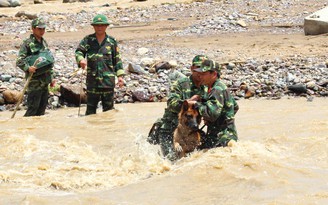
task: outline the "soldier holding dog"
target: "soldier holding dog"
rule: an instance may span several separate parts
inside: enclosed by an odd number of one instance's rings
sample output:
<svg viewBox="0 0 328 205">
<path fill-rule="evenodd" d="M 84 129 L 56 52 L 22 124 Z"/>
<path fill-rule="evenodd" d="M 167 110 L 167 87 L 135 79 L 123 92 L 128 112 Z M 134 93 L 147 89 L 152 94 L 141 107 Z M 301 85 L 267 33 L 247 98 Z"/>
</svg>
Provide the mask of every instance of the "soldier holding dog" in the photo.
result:
<svg viewBox="0 0 328 205">
<path fill-rule="evenodd" d="M 173 149 L 173 133 L 176 128 L 178 124 L 178 114 L 180 111 L 184 100 L 191 100 L 195 101 L 199 100 L 201 95 L 203 95 L 204 89 L 201 85 L 200 73 L 193 71 L 201 65 L 204 60 L 208 59 L 208 57 L 204 55 L 198 55 L 193 58 L 192 62 L 191 71 L 191 76 L 180 79 L 173 84 L 171 88 L 170 93 L 167 104 L 167 107 L 162 118 L 157 120 L 150 131 L 148 138 L 148 141 L 152 144 L 159 144 L 161 147 L 162 153 L 167 159 L 173 160 L 176 158 L 175 153 Z"/>
<path fill-rule="evenodd" d="M 237 132 L 235 124 L 235 114 L 238 110 L 238 106 L 235 100 L 226 85 L 218 79 L 218 74 L 213 61 L 209 60 L 205 60 L 202 64 L 202 66 L 193 71 L 200 73 L 201 84 L 207 86 L 209 92 L 205 92 L 203 96 L 201 101 L 193 101 L 198 108 L 199 112 L 203 118 L 204 121 L 207 126 L 207 131 L 206 135 L 203 139 L 200 149 L 204 149 L 217 147 L 222 146 L 229 146 L 238 140 Z"/>
<path fill-rule="evenodd" d="M 26 39 L 25 39 L 20 47 L 17 60 L 16 65 L 25 72 L 26 78 L 33 73 L 31 80 L 29 82 L 27 89 L 27 110 L 24 116 L 37 116 L 44 115 L 48 101 L 48 85 L 53 86 L 55 82 L 53 78 L 53 72 L 54 58 L 51 52 L 48 47 L 47 43 L 43 36 L 45 32 L 46 24 L 43 18 L 37 18 L 32 21 L 31 25 L 32 29 L 32 34 Z M 37 60 L 42 59 L 40 62 L 34 65 Z"/>
</svg>

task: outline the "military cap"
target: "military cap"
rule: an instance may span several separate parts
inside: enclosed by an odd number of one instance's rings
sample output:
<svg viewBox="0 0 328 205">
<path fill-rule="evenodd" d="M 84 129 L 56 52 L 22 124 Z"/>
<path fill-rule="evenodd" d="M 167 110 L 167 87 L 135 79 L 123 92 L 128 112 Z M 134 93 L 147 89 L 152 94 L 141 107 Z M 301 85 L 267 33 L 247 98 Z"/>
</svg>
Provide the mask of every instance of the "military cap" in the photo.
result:
<svg viewBox="0 0 328 205">
<path fill-rule="evenodd" d="M 211 60 L 204 60 L 199 67 L 199 68 L 194 69 L 194 71 L 199 72 L 215 71 L 217 71 L 217 69 L 214 65 L 214 62 Z"/>
<path fill-rule="evenodd" d="M 194 57 L 192 61 L 192 65 L 195 66 L 200 66 L 204 60 L 208 60 L 209 58 L 205 55 L 198 55 Z"/>
<path fill-rule="evenodd" d="M 214 61 L 213 60 L 215 71 L 217 71 L 218 78 L 219 77 L 221 76 L 221 71 L 222 67 L 221 66 L 218 62 Z"/>
<path fill-rule="evenodd" d="M 102 14 L 99 14 L 94 17 L 92 22 L 91 25 L 109 25 L 109 23 L 106 16 Z"/>
<path fill-rule="evenodd" d="M 39 17 L 41 18 L 37 18 L 33 20 L 32 21 L 31 25 L 33 28 L 37 28 L 35 27 L 40 28 L 46 28 L 46 24 L 43 18 Z"/>
</svg>

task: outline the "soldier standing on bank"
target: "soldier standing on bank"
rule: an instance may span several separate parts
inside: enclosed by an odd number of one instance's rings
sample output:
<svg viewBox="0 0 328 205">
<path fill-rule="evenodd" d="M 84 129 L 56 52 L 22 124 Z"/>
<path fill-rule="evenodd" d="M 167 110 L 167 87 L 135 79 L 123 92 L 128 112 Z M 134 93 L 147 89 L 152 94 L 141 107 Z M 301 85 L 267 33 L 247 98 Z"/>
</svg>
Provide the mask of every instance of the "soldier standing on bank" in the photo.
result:
<svg viewBox="0 0 328 205">
<path fill-rule="evenodd" d="M 87 87 L 87 106 L 86 115 L 96 114 L 97 106 L 101 99 L 103 112 L 114 109 L 114 98 L 115 76 L 118 78 L 118 84 L 120 87 L 124 85 L 123 77 L 124 73 L 123 67 L 118 47 L 117 42 L 113 37 L 107 35 L 106 30 L 109 24 L 106 15 L 98 14 L 93 19 L 91 25 L 93 26 L 95 33 L 88 35 L 82 39 L 75 52 L 75 55 L 78 66 L 83 69 L 87 69 L 87 77 L 86 81 Z"/>
<path fill-rule="evenodd" d="M 46 40 L 42 37 L 45 33 L 46 24 L 43 18 L 37 18 L 32 21 L 31 25 L 32 29 L 32 34 L 26 39 L 25 39 L 20 47 L 17 60 L 16 65 L 25 72 L 26 78 L 33 73 L 32 77 L 28 85 L 27 90 L 27 110 L 24 116 L 37 116 L 44 115 L 48 102 L 48 97 L 49 93 L 48 89 L 48 85 L 53 86 L 55 82 L 53 78 L 53 73 L 54 57 L 49 49 Z M 38 62 L 35 66 L 34 63 L 37 61 Z"/>
</svg>

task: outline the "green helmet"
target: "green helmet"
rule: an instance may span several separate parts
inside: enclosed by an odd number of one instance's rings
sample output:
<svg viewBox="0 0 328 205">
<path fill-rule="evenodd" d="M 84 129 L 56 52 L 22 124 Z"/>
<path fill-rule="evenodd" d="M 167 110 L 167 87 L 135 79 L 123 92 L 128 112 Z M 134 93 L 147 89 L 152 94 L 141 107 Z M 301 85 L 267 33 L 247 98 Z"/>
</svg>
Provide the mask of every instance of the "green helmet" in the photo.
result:
<svg viewBox="0 0 328 205">
<path fill-rule="evenodd" d="M 192 61 L 192 65 L 195 66 L 201 66 L 201 65 L 204 60 L 208 60 L 209 58 L 207 56 L 203 55 L 198 55 L 194 57 Z"/>
<path fill-rule="evenodd" d="M 46 28 L 46 25 L 45 20 L 41 17 L 39 18 L 37 18 L 32 21 L 31 25 L 33 28 L 37 28 L 35 27 L 40 28 Z"/>
<path fill-rule="evenodd" d="M 221 66 L 218 62 L 214 61 L 213 64 L 214 62 L 214 67 L 217 72 L 217 76 L 220 77 L 221 75 L 221 71 L 222 67 Z"/>
<path fill-rule="evenodd" d="M 199 67 L 200 68 L 194 69 L 194 71 L 199 72 L 215 71 L 217 71 L 217 69 L 213 66 L 215 66 L 214 63 L 215 62 L 211 60 L 207 60 L 207 59 L 203 61 Z"/>
<path fill-rule="evenodd" d="M 94 17 L 92 22 L 91 25 L 109 25 L 109 23 L 106 16 L 102 14 L 99 14 Z"/>
</svg>

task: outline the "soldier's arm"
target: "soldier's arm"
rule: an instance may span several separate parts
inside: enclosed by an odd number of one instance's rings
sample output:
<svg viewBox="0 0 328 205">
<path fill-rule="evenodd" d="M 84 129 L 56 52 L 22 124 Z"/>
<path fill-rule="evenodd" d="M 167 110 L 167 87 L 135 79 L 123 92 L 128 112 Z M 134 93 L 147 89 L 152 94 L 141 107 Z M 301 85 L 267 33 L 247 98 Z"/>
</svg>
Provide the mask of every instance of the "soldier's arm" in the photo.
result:
<svg viewBox="0 0 328 205">
<path fill-rule="evenodd" d="M 234 98 L 235 97 L 231 96 L 232 97 L 232 101 L 234 105 L 234 114 L 236 114 L 239 109 L 239 105 L 238 104 Z"/>
<path fill-rule="evenodd" d="M 167 102 L 167 106 L 169 110 L 173 112 L 178 113 L 180 112 L 183 101 L 182 96 L 183 96 L 182 89 L 181 85 L 180 85 L 179 81 L 176 81 L 171 87 L 170 94 Z"/>
<path fill-rule="evenodd" d="M 75 55 L 76 61 L 78 65 L 78 67 L 81 67 L 80 62 L 81 60 L 85 60 L 86 53 L 88 49 L 87 38 L 86 36 L 85 38 L 81 40 L 76 50 L 75 51 Z"/>
<path fill-rule="evenodd" d="M 51 68 L 50 73 L 52 81 L 50 85 L 51 85 L 52 88 L 55 84 L 55 73 L 53 69 L 53 66 L 52 69 Z M 47 41 L 44 39 L 43 38 L 43 42 L 44 48 L 49 50 L 49 52 L 51 52 L 48 45 Z M 55 60 L 54 61 L 55 63 Z"/>
<path fill-rule="evenodd" d="M 17 67 L 18 67 L 24 71 L 27 72 L 30 66 L 29 65 L 26 61 L 25 59 L 26 59 L 28 52 L 28 46 L 26 42 L 23 42 L 23 43 L 20 48 L 16 62 Z"/>
<path fill-rule="evenodd" d="M 122 63 L 120 54 L 118 46 L 116 41 L 114 41 L 113 50 L 113 56 L 112 54 L 113 59 L 112 60 L 115 72 L 116 72 L 116 76 L 121 77 L 119 76 L 124 76 L 125 74 L 124 70 L 123 69 L 123 65 Z"/>
<path fill-rule="evenodd" d="M 224 102 L 224 98 L 223 94 L 220 90 L 216 89 L 213 89 L 209 95 L 207 99 L 202 100 L 201 102 L 197 102 L 196 105 L 198 108 L 201 116 L 203 117 L 204 121 L 211 122 L 213 122 L 217 120 L 220 116 L 223 109 Z"/>
</svg>

